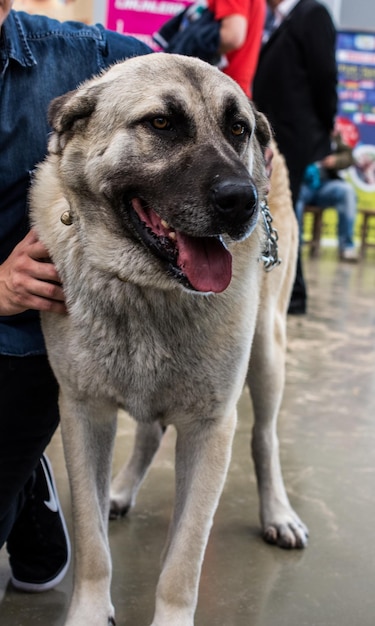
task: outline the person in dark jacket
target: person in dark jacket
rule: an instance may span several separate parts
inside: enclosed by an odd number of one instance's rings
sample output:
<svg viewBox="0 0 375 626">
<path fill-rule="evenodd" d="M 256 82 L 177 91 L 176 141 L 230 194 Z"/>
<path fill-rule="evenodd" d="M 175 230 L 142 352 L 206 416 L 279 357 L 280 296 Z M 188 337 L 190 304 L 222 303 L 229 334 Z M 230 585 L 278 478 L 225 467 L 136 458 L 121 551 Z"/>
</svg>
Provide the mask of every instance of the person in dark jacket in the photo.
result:
<svg viewBox="0 0 375 626">
<path fill-rule="evenodd" d="M 268 38 L 263 44 L 253 85 L 253 98 L 256 105 L 268 118 L 274 130 L 279 149 L 284 156 L 289 170 L 292 197 L 295 207 L 306 167 L 311 163 L 322 160 L 330 151 L 330 144 L 337 107 L 337 98 L 336 31 L 330 14 L 326 7 L 317 0 L 267 0 L 272 14 L 273 25 L 268 19 Z M 303 277 L 300 254 L 290 309 L 290 313 L 304 313 L 306 309 L 306 288 Z"/>
</svg>

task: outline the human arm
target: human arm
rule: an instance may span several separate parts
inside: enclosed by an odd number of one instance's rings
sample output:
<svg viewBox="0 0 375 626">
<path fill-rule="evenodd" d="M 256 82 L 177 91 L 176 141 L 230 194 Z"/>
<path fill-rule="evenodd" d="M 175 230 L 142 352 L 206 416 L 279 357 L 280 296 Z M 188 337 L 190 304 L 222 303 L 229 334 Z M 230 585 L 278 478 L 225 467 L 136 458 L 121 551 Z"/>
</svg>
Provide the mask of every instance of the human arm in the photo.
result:
<svg viewBox="0 0 375 626">
<path fill-rule="evenodd" d="M 220 30 L 220 45 L 219 52 L 222 54 L 236 50 L 242 47 L 246 38 L 248 26 L 248 20 L 242 15 L 238 14 L 234 14 L 223 18 L 221 21 Z"/>
<path fill-rule="evenodd" d="M 122 34 L 109 29 L 98 23 L 95 27 L 101 32 L 101 40 L 99 43 L 99 51 L 103 68 L 107 68 L 115 63 L 137 56 L 153 53 L 152 49 L 144 43 L 135 37 Z"/>
<path fill-rule="evenodd" d="M 326 169 L 331 170 L 337 171 L 349 168 L 354 162 L 353 151 L 351 147 L 344 142 L 340 134 L 336 133 L 333 137 L 333 139 L 336 144 L 336 148 L 335 152 L 327 156 L 322 160 L 322 164 Z"/>
<path fill-rule="evenodd" d="M 59 277 L 53 264 L 49 259 L 48 251 L 38 239 L 35 231 L 31 230 L 26 236 L 14 249 L 10 255 L 0 266 L 0 315 L 14 315 L 30 309 L 60 313 L 66 313 L 63 291 Z"/>
<path fill-rule="evenodd" d="M 249 17 L 251 14 L 250 8 L 252 0 L 208 0 L 208 7 L 214 15 L 216 21 L 220 23 L 220 46 L 219 50 L 220 54 L 225 54 L 232 51 L 237 50 L 243 46 L 246 40 L 249 24 Z"/>
<path fill-rule="evenodd" d="M 323 159 L 321 163 L 326 169 L 333 170 L 339 170 L 346 169 L 351 166 L 354 162 L 351 151 L 347 151 L 349 152 L 345 152 L 334 154 L 329 155 Z"/>
</svg>

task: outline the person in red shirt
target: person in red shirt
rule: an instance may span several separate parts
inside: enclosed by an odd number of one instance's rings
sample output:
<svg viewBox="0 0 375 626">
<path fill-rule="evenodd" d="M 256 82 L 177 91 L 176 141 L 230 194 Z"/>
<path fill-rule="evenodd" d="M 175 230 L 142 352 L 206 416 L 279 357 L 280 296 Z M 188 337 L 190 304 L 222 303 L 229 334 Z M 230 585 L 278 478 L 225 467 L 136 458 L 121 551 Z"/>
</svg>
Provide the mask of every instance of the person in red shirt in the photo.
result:
<svg viewBox="0 0 375 626">
<path fill-rule="evenodd" d="M 227 65 L 221 69 L 239 84 L 249 98 L 252 94 L 252 82 L 256 69 L 260 50 L 266 10 L 265 0 L 208 0 L 208 7 L 214 14 L 216 20 L 221 20 L 220 33 L 220 48 L 219 52 L 227 57 Z"/>
</svg>

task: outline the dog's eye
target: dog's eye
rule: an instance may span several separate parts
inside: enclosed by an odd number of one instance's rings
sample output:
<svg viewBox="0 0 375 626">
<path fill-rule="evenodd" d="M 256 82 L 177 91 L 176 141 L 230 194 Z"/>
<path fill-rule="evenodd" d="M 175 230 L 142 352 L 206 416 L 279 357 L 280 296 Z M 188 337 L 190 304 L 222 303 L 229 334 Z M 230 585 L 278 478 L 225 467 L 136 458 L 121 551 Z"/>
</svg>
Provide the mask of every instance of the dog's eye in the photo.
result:
<svg viewBox="0 0 375 626">
<path fill-rule="evenodd" d="M 237 137 L 242 136 L 246 133 L 246 126 L 243 124 L 239 122 L 233 124 L 231 130 L 232 134 Z"/>
<path fill-rule="evenodd" d="M 151 121 L 152 126 L 156 129 L 159 130 L 169 130 L 171 127 L 170 121 L 165 117 L 160 117 L 153 118 Z"/>
</svg>

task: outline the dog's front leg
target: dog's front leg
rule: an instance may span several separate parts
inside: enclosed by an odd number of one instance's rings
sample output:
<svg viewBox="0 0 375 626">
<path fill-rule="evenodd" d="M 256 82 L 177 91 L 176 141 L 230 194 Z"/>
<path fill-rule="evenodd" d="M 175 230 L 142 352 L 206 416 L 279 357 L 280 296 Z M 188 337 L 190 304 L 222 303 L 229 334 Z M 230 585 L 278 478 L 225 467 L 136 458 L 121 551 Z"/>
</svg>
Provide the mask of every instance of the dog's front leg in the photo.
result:
<svg viewBox="0 0 375 626">
<path fill-rule="evenodd" d="M 75 564 L 73 597 L 65 626 L 107 626 L 114 623 L 114 612 L 110 597 L 111 560 L 109 551 L 107 529 L 109 509 L 109 492 L 111 463 L 116 424 L 117 412 L 116 407 L 96 399 L 90 403 L 79 402 L 65 393 L 60 393 L 61 425 L 65 456 L 71 490 L 75 552 Z"/>
<path fill-rule="evenodd" d="M 232 444 L 236 421 L 236 412 L 227 419 L 185 423 L 177 427 L 176 460 L 176 495 L 174 512 L 164 553 L 164 561 L 156 592 L 156 607 L 152 626 L 193 626 L 201 568 L 211 526 L 224 483 L 230 459 Z"/>
</svg>

